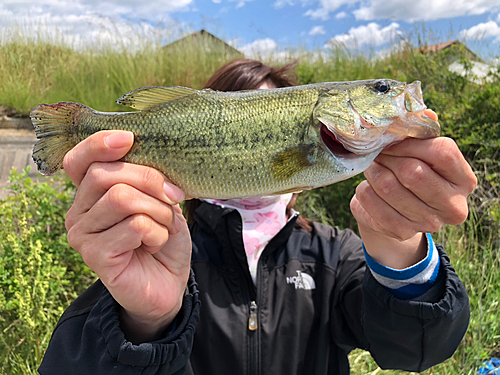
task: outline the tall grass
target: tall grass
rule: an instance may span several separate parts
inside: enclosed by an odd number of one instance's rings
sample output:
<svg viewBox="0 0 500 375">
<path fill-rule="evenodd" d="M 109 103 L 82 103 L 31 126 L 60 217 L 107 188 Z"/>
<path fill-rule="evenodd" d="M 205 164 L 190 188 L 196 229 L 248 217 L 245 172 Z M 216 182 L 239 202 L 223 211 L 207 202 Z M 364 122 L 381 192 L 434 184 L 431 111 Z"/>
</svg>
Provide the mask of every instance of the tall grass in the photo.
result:
<svg viewBox="0 0 500 375">
<path fill-rule="evenodd" d="M 500 354 L 500 318 L 499 314 L 500 288 L 499 230 L 500 226 L 500 165 L 498 151 L 500 144 L 500 85 L 498 80 L 479 86 L 448 71 L 449 59 L 460 50 L 451 50 L 442 54 L 423 55 L 418 49 L 432 39 L 424 31 L 416 37 L 417 44 L 400 43 L 385 57 L 378 57 L 372 52 L 354 51 L 338 46 L 328 50 L 301 50 L 288 54 L 287 60 L 300 59 L 296 70 L 302 84 L 326 81 L 338 81 L 383 77 L 409 81 L 422 80 L 426 104 L 438 112 L 444 134 L 455 139 L 477 173 L 480 184 L 470 199 L 471 212 L 466 222 L 459 226 L 445 228 L 435 234 L 436 241 L 444 245 L 469 294 L 472 312 L 470 326 L 460 347 L 451 359 L 425 372 L 429 374 L 474 374 L 484 359 Z M 16 110 L 21 115 L 26 115 L 33 106 L 43 102 L 76 101 L 104 111 L 127 110 L 113 102 L 121 95 L 138 87 L 162 85 L 178 85 L 200 88 L 212 73 L 231 58 L 188 43 L 181 48 L 163 48 L 161 37 L 138 35 L 132 49 L 129 42 L 116 35 L 113 43 L 76 48 L 72 43 L 59 37 L 29 37 L 16 29 L 0 38 L 0 105 Z M 90 284 L 93 276 L 74 251 L 70 250 L 65 239 L 64 214 L 71 203 L 73 192 L 71 185 L 59 191 L 49 184 L 33 184 L 26 175 L 14 173 L 12 179 L 15 194 L 0 202 L 0 214 L 2 218 L 0 252 L 0 373 L 35 373 L 59 314 L 81 290 Z M 362 175 L 350 180 L 302 194 L 297 205 L 302 214 L 316 220 L 342 227 L 356 227 L 349 209 L 349 201 Z M 398 374 L 402 372 L 380 370 L 367 353 L 357 350 L 349 356 L 354 374 Z M 270 62 L 283 62 L 283 54 L 267 57 Z"/>
<path fill-rule="evenodd" d="M 149 37 L 139 34 L 128 36 L 115 35 L 114 42 L 98 45 L 80 45 L 78 49 L 69 41 L 64 42 L 56 36 L 36 37 L 14 32 L 0 39 L 0 103 L 5 107 L 14 109 L 21 115 L 27 115 L 36 104 L 64 101 L 80 102 L 99 110 L 106 111 L 127 110 L 114 102 L 122 95 L 139 87 L 181 85 L 196 88 L 200 88 L 214 71 L 225 63 L 230 57 L 223 54 L 215 54 L 205 49 L 200 49 L 196 43 L 186 43 L 180 48 L 165 48 L 161 45 L 162 37 Z M 132 36 L 136 43 L 129 42 Z"/>
</svg>

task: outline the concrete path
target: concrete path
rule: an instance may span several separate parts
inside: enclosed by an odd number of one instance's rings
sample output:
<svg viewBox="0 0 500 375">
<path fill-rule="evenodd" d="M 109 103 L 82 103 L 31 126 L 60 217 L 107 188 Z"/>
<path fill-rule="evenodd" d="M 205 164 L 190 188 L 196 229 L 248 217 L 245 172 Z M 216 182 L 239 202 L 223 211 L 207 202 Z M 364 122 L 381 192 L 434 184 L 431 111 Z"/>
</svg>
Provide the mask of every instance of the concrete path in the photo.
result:
<svg viewBox="0 0 500 375">
<path fill-rule="evenodd" d="M 10 192 L 4 189 L 8 184 L 8 178 L 10 171 L 14 166 L 19 171 L 20 171 L 29 165 L 31 166 L 30 175 L 33 179 L 43 179 L 44 177 L 37 172 L 37 168 L 32 159 L 32 150 L 36 140 L 34 131 L 25 129 L 0 129 L 0 199 L 5 197 Z"/>
</svg>

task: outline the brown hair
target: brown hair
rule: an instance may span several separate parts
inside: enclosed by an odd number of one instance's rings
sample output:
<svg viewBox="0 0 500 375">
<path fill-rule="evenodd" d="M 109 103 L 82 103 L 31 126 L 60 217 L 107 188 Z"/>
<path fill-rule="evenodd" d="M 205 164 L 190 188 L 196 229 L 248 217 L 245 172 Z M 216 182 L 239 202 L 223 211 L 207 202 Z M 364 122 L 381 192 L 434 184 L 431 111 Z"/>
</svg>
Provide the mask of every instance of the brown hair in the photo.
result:
<svg viewBox="0 0 500 375">
<path fill-rule="evenodd" d="M 294 86 L 298 84 L 298 78 L 294 70 L 297 60 L 281 67 L 273 67 L 266 65 L 259 61 L 250 59 L 238 59 L 228 63 L 220 68 L 210 78 L 203 87 L 219 91 L 229 91 L 252 90 L 257 89 L 266 82 L 269 85 L 277 88 Z M 189 224 L 194 220 L 194 212 L 201 202 L 196 199 L 184 202 L 184 211 Z M 296 223 L 310 232 L 312 229 L 308 220 L 299 216 Z M 287 207 L 287 215 L 290 216 L 298 194 L 294 194 L 290 202 Z"/>
<path fill-rule="evenodd" d="M 260 61 L 248 59 L 238 59 L 226 64 L 215 72 L 209 79 L 204 87 L 220 91 L 230 91 L 251 90 L 258 89 L 262 84 L 266 83 L 271 84 L 277 88 L 294 86 L 298 84 L 298 79 L 293 69 L 296 65 L 296 61 L 279 68 L 272 67 L 264 64 Z"/>
</svg>

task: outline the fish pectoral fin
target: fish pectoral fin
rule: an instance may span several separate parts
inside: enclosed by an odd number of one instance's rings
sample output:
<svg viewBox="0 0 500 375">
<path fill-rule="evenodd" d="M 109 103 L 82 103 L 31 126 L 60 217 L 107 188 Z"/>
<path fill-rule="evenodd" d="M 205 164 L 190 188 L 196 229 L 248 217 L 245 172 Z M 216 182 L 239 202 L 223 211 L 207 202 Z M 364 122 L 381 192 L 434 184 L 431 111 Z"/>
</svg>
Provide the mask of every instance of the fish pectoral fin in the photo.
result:
<svg viewBox="0 0 500 375">
<path fill-rule="evenodd" d="M 284 180 L 290 178 L 298 173 L 314 164 L 314 145 L 310 144 L 311 145 L 301 145 L 280 153 L 274 157 L 272 164 L 273 176 L 278 180 Z"/>
<path fill-rule="evenodd" d="M 198 92 L 198 90 L 179 86 L 161 87 L 162 86 L 154 87 L 149 87 L 139 88 L 128 93 L 119 98 L 116 102 L 139 110 L 145 110 L 192 95 Z"/>
</svg>

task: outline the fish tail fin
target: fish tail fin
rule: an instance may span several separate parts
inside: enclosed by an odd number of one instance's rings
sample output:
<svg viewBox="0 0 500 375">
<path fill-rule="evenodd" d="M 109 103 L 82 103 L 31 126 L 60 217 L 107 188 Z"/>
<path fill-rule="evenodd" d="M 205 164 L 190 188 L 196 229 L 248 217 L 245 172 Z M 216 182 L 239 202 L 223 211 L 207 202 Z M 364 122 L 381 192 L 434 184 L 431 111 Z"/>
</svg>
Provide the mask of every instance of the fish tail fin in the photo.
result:
<svg viewBox="0 0 500 375">
<path fill-rule="evenodd" d="M 83 112 L 94 111 L 93 109 L 78 103 L 63 102 L 56 104 L 41 104 L 32 109 L 30 116 L 36 135 L 39 140 L 35 145 L 33 151 L 33 160 L 37 164 L 39 172 L 44 175 L 50 175 L 61 169 L 64 157 L 68 151 L 72 149 L 79 141 L 77 133 L 80 118 Z"/>
</svg>

